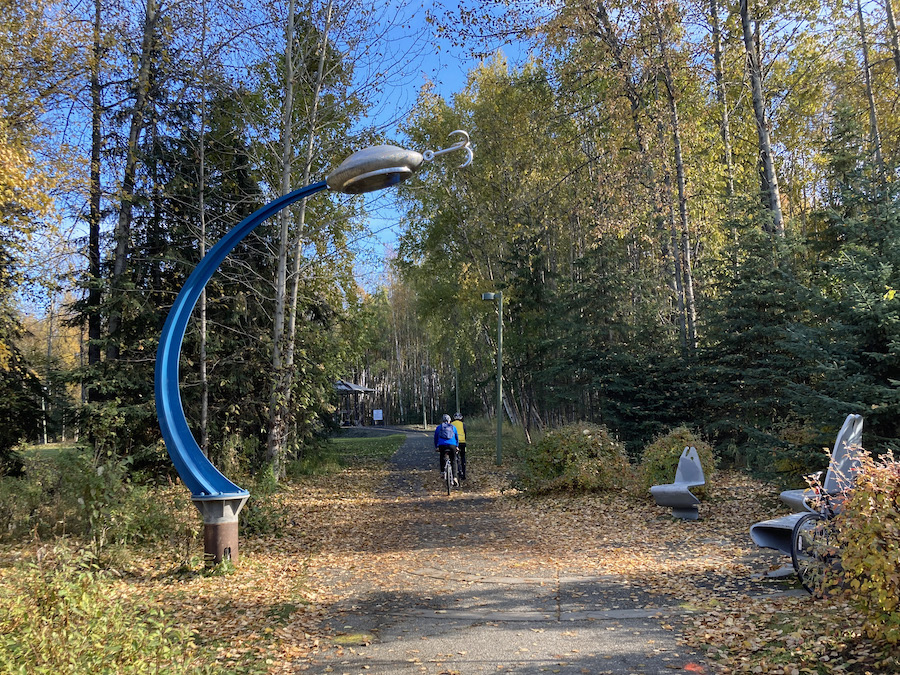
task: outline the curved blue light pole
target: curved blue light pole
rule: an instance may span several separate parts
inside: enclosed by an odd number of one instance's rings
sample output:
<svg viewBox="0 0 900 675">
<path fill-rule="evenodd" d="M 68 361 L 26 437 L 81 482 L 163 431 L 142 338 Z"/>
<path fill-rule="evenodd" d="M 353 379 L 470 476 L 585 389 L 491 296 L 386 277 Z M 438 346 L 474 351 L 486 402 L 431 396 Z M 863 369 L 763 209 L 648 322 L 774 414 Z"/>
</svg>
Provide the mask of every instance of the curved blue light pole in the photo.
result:
<svg viewBox="0 0 900 675">
<path fill-rule="evenodd" d="M 251 232 L 265 220 L 291 204 L 327 188 L 327 183 L 323 181 L 294 191 L 267 204 L 242 221 L 214 245 L 189 276 L 174 303 L 163 328 L 157 354 L 155 380 L 155 392 L 158 418 L 167 449 L 179 475 L 192 494 L 194 500 L 248 496 L 247 490 L 240 488 L 223 475 L 204 455 L 189 429 L 182 403 L 179 386 L 179 359 L 185 331 L 192 312 L 205 286 L 230 252 Z"/>
<path fill-rule="evenodd" d="M 179 360 L 186 328 L 192 312 L 204 288 L 226 257 L 244 238 L 264 221 L 295 202 L 313 195 L 327 188 L 348 194 L 366 193 L 394 185 L 408 178 L 426 161 L 450 151 L 463 150 L 467 153 L 466 167 L 473 159 L 468 134 L 456 130 L 450 135 L 461 134 L 464 139 L 443 150 L 421 153 L 387 145 L 377 146 L 359 151 L 347 158 L 326 180 L 303 187 L 270 202 L 243 220 L 214 245 L 189 276 L 171 308 L 160 337 L 155 370 L 155 396 L 158 420 L 168 452 L 179 475 L 192 494 L 192 500 L 204 517 L 204 552 L 216 563 L 227 557 L 236 562 L 238 555 L 238 515 L 250 493 L 230 481 L 205 456 L 191 433 L 184 411 L 179 388 Z"/>
</svg>

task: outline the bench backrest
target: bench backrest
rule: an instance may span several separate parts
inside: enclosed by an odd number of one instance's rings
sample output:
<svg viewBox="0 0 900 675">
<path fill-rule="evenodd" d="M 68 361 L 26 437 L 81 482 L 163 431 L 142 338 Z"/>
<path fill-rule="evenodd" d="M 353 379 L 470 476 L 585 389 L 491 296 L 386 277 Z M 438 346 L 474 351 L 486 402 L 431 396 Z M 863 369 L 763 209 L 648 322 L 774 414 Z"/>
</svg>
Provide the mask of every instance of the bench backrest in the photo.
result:
<svg viewBox="0 0 900 675">
<path fill-rule="evenodd" d="M 705 480 L 699 456 L 695 447 L 685 447 L 678 464 L 675 477 L 675 483 L 686 483 L 692 485 L 701 485 L 705 484 Z"/>
<path fill-rule="evenodd" d="M 862 447 L 861 442 L 863 423 L 863 416 L 856 414 L 849 414 L 846 419 L 836 439 L 826 476 L 822 486 L 825 491 L 830 494 L 836 494 L 852 482 L 852 471 L 859 465 L 858 452 Z"/>
</svg>

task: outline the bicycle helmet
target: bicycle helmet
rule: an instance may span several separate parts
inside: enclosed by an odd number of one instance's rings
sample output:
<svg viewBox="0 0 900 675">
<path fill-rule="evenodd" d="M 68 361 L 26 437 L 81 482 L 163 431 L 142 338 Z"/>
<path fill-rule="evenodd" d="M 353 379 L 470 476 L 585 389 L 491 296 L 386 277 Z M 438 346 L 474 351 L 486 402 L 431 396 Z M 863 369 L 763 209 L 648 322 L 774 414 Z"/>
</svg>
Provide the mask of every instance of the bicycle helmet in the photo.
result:
<svg viewBox="0 0 900 675">
<path fill-rule="evenodd" d="M 461 420 L 463 419 L 463 415 L 459 412 L 456 412 L 453 418 L 455 420 Z"/>
<path fill-rule="evenodd" d="M 451 421 L 450 417 L 448 414 L 444 414 L 442 418 L 442 422 L 445 423 L 450 423 Z"/>
</svg>

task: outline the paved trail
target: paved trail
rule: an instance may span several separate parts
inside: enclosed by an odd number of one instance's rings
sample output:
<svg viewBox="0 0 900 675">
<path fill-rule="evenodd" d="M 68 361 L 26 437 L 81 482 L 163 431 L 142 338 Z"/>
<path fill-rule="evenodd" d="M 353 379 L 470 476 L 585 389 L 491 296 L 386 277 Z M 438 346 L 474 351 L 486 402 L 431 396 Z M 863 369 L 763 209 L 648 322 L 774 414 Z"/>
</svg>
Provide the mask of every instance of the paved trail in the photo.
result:
<svg viewBox="0 0 900 675">
<path fill-rule="evenodd" d="M 567 569 L 544 551 L 531 550 L 530 541 L 517 539 L 517 519 L 528 517 L 527 511 L 518 515 L 493 509 L 492 498 L 479 492 L 477 473 L 449 498 L 441 487 L 430 433 L 407 432 L 407 440 L 393 458 L 389 477 L 379 488 L 379 499 L 398 510 L 379 534 L 386 543 L 401 538 L 416 545 L 389 553 L 402 571 L 392 573 L 388 582 L 376 573 L 334 568 L 317 570 L 320 581 L 343 591 L 330 630 L 340 646 L 320 654 L 304 672 L 403 674 L 539 673 L 646 674 L 686 672 L 712 672 L 702 656 L 677 644 L 675 629 L 683 612 L 665 597 L 651 595 L 615 576 L 593 576 L 584 569 Z M 557 542 L 563 548 L 571 542 Z"/>
</svg>

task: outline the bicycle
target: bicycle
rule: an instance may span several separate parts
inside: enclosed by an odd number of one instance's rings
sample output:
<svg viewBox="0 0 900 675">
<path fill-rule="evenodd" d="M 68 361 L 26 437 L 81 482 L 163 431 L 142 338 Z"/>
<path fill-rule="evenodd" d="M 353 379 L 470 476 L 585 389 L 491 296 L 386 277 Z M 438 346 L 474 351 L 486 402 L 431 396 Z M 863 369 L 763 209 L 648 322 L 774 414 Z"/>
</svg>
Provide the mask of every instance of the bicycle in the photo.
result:
<svg viewBox="0 0 900 675">
<path fill-rule="evenodd" d="M 447 494 L 449 496 L 454 485 L 454 484 L 459 485 L 456 477 L 458 474 L 458 470 L 455 470 L 453 466 L 454 463 L 451 458 L 456 455 L 456 453 L 452 453 L 448 450 L 445 454 L 445 460 L 443 470 L 443 476 L 446 484 Z"/>
<path fill-rule="evenodd" d="M 829 588 L 840 584 L 840 575 L 842 571 L 838 534 L 833 521 L 837 511 L 833 496 L 823 491 L 818 481 L 821 474 L 816 474 L 810 479 L 815 495 L 813 500 L 819 510 L 802 515 L 794 525 L 791 541 L 791 554 L 792 564 L 803 588 L 813 596 L 822 597 Z"/>
</svg>

